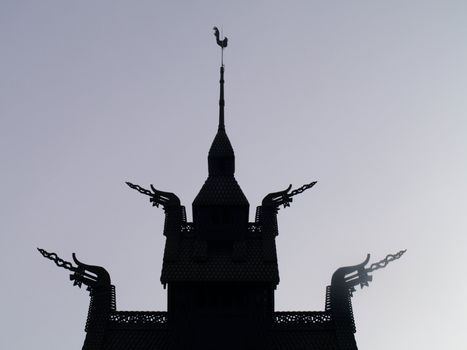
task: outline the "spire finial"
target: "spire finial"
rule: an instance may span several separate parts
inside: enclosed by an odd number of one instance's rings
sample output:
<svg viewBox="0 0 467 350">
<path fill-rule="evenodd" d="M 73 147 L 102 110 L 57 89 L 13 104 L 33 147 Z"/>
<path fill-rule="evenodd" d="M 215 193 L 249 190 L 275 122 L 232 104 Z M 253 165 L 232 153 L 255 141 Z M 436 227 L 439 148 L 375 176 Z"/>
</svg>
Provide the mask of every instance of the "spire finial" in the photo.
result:
<svg viewBox="0 0 467 350">
<path fill-rule="evenodd" d="M 224 74 L 223 55 L 223 51 L 226 46 L 227 48 L 228 38 L 224 36 L 224 39 L 220 40 L 220 35 L 219 31 L 217 27 L 213 28 L 217 43 L 221 48 L 221 56 L 220 79 L 220 88 L 219 111 L 219 127 L 218 125 L 219 130 L 224 130 L 225 129 L 224 120 L 224 108 L 225 104 L 224 97 Z"/>
<path fill-rule="evenodd" d="M 220 36 L 219 29 L 216 27 L 213 28 L 214 32 L 214 36 L 215 34 L 217 44 L 221 47 L 221 65 L 223 68 L 223 51 L 225 47 L 226 49 L 228 42 L 228 38 L 226 37 L 223 38 L 225 39 L 220 40 Z"/>
</svg>

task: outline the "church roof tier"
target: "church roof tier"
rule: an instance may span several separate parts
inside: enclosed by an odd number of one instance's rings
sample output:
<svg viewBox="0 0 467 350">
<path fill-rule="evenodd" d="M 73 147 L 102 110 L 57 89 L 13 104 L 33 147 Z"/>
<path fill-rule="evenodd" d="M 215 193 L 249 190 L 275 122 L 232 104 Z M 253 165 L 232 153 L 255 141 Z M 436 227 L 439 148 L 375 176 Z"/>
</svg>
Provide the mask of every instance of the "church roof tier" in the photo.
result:
<svg viewBox="0 0 467 350">
<path fill-rule="evenodd" d="M 164 261 L 161 277 L 161 282 L 164 284 L 172 282 L 206 282 L 210 281 L 221 282 L 264 282 L 271 283 L 275 285 L 279 284 L 279 274 L 277 260 L 272 261 L 264 259 L 263 248 L 263 242 L 261 238 L 250 238 L 233 244 L 231 251 L 218 254 L 207 254 L 209 248 L 206 241 L 202 241 L 194 237 L 181 239 L 178 256 L 176 260 Z"/>
</svg>

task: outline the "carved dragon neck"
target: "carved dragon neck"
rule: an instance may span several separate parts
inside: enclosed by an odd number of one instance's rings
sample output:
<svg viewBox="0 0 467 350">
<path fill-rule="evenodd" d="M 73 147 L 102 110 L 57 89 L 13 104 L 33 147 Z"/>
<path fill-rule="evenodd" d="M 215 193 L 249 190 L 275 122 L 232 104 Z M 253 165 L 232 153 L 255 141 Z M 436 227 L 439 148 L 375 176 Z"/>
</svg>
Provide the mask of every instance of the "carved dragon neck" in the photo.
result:
<svg viewBox="0 0 467 350">
<path fill-rule="evenodd" d="M 76 257 L 73 253 L 73 259 L 77 266 L 77 269 L 74 274 L 69 277 L 76 282 L 74 283 L 79 285 L 82 283 L 88 286 L 87 290 L 90 292 L 90 302 L 85 330 L 87 334 L 83 346 L 83 350 L 89 350 L 100 349 L 102 344 L 106 328 L 110 317 L 110 313 L 115 310 L 115 290 L 111 283 L 110 276 L 104 268 L 99 266 L 88 265 L 80 262 Z"/>
</svg>

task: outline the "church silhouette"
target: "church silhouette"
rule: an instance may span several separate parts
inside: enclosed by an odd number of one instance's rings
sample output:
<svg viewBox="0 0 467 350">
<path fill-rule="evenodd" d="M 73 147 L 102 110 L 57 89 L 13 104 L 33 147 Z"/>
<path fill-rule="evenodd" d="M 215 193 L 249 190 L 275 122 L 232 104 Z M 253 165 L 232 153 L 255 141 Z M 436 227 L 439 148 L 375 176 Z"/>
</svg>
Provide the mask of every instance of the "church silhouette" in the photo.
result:
<svg viewBox="0 0 467 350">
<path fill-rule="evenodd" d="M 257 208 L 254 222 L 249 222 L 249 202 L 235 178 L 235 160 L 234 151 L 226 132 L 224 116 L 224 66 L 222 61 L 220 69 L 220 92 L 218 129 L 208 153 L 208 176 L 192 204 L 193 222 L 187 222 L 185 208 L 174 193 L 164 192 L 151 185 L 149 190 L 127 181 L 128 186 L 147 196 L 154 207 L 162 207 L 165 214 L 163 234 L 166 238 L 161 278 L 161 282 L 167 289 L 167 312 L 119 311 L 116 307 L 115 289 L 105 268 L 82 263 L 73 253 L 73 263 L 61 259 L 55 254 L 39 248 L 40 254 L 72 272 L 70 278 L 76 286 L 86 285 L 90 295 L 90 304 L 86 323 L 83 350 L 212 350 L 217 349 L 234 350 L 315 350 L 346 350 L 357 349 L 354 334 L 356 330 L 352 309 L 351 298 L 356 286 L 367 286 L 371 279 L 369 273 L 400 257 L 406 251 L 401 251 L 367 267 L 369 255 L 360 264 L 340 268 L 335 271 L 325 292 L 324 311 L 276 312 L 274 305 L 274 294 L 279 282 L 279 275 L 275 240 L 278 235 L 277 215 L 280 206 L 289 207 L 294 196 L 314 187 L 315 181 L 293 190 L 290 186 L 284 190 L 267 194 Z M 227 38 L 221 40 L 215 27 L 216 40 L 223 51 L 227 45 Z"/>
</svg>

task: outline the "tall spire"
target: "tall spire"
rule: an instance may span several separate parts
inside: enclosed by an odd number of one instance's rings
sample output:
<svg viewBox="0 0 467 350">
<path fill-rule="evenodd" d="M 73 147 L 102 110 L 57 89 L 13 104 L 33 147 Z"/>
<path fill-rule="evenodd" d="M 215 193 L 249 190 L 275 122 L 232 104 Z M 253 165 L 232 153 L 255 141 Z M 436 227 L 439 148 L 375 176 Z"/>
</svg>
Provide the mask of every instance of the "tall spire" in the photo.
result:
<svg viewBox="0 0 467 350">
<path fill-rule="evenodd" d="M 233 177 L 235 170 L 235 158 L 233 149 L 225 129 L 224 110 L 225 103 L 224 96 L 224 71 L 225 67 L 221 61 L 220 72 L 219 118 L 218 130 L 209 150 L 208 157 L 208 164 L 209 176 L 224 176 Z M 227 46 L 227 38 L 219 39 L 219 30 L 214 26 L 214 34 L 216 38 L 216 42 L 220 46 L 222 50 Z"/>
<path fill-rule="evenodd" d="M 235 163 L 234 152 L 229 139 L 226 133 L 224 117 L 224 108 L 225 104 L 224 97 L 224 68 L 223 64 L 220 68 L 220 86 L 219 109 L 219 121 L 217 133 L 210 148 L 208 156 L 209 174 L 212 175 L 228 175 L 233 176 L 235 167 Z"/>
</svg>

